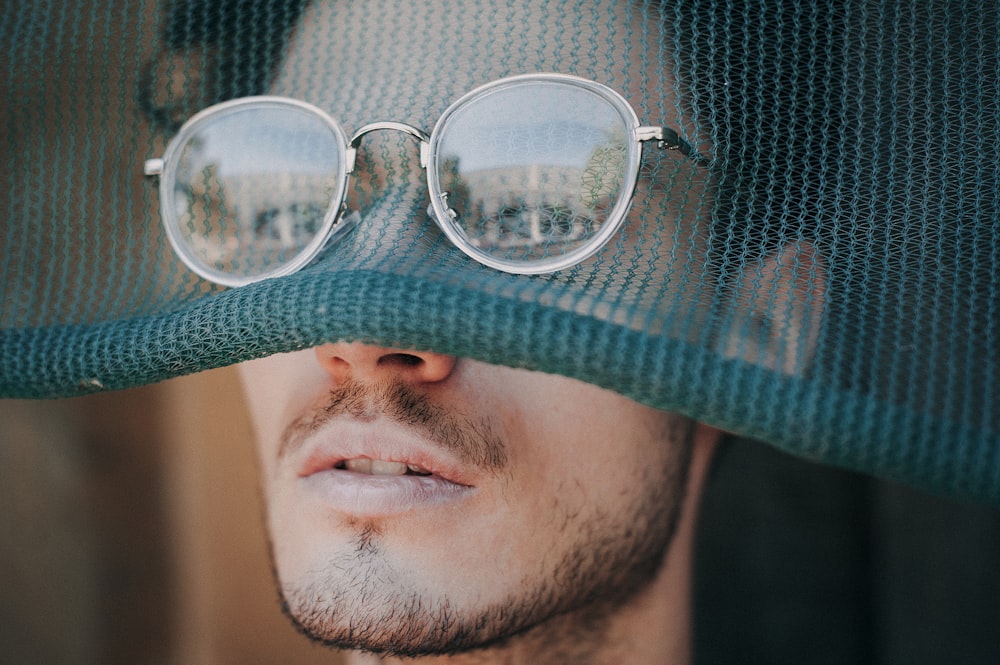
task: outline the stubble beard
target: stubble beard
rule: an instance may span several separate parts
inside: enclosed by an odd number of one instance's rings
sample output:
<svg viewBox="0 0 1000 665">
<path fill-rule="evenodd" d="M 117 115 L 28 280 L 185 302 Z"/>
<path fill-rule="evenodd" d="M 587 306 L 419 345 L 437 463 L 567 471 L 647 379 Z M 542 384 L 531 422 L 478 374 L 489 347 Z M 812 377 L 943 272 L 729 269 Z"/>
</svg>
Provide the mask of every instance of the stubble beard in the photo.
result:
<svg viewBox="0 0 1000 665">
<path fill-rule="evenodd" d="M 489 650 L 546 651 L 544 662 L 585 662 L 603 640 L 608 620 L 643 591 L 660 572 L 676 530 L 684 500 L 693 442 L 693 423 L 681 417 L 671 417 L 662 437 L 666 452 L 658 466 L 647 467 L 645 477 L 636 479 L 637 492 L 623 508 L 612 513 L 589 506 L 591 518 L 583 520 L 562 519 L 553 542 L 561 544 L 562 553 L 530 577 L 515 580 L 506 600 L 478 607 L 458 607 L 445 592 L 434 595 L 394 568 L 381 543 L 382 534 L 374 523 L 357 522 L 352 545 L 302 581 L 284 583 L 276 577 L 284 611 L 300 631 L 313 640 L 326 646 L 400 657 L 443 656 Z M 419 396 L 408 394 L 407 402 L 420 402 Z M 483 576 L 504 573 L 485 569 Z M 579 507 L 562 507 L 563 511 L 580 511 Z"/>
</svg>

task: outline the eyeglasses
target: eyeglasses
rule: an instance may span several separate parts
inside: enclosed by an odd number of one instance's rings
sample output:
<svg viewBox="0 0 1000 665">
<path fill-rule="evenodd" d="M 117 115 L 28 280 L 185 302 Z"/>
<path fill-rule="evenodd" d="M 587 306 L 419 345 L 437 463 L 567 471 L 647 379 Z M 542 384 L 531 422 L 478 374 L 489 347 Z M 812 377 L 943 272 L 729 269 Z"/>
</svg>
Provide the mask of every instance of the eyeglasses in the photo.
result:
<svg viewBox="0 0 1000 665">
<path fill-rule="evenodd" d="M 622 96 L 602 84 L 563 74 L 532 74 L 505 78 L 474 89 L 453 103 L 438 120 L 430 135 L 402 122 L 377 122 L 363 126 L 349 139 L 340 125 L 323 110 L 298 100 L 269 96 L 243 98 L 212 106 L 189 119 L 169 144 L 163 157 L 146 161 L 145 175 L 158 176 L 162 222 L 175 252 L 193 272 L 216 283 L 234 286 L 298 271 L 357 224 L 361 214 L 346 208 L 346 192 L 362 137 L 376 130 L 399 130 L 419 140 L 421 167 L 426 169 L 430 200 L 428 213 L 452 243 L 475 261 L 505 272 L 537 275 L 567 269 L 594 254 L 616 233 L 628 213 L 637 180 L 643 142 L 655 140 L 661 149 L 673 149 L 700 163 L 707 162 L 668 127 L 640 126 L 635 112 Z"/>
</svg>

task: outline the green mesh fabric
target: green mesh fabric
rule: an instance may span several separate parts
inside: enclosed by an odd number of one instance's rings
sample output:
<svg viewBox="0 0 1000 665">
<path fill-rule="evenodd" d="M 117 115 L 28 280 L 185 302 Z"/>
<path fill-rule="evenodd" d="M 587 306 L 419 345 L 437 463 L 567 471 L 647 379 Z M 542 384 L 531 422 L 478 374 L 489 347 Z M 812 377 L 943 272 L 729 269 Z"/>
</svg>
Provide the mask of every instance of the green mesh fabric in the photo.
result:
<svg viewBox="0 0 1000 665">
<path fill-rule="evenodd" d="M 1000 503 L 1000 224 L 997 219 L 1000 184 L 1000 12 L 995 2 L 894 0 L 642 3 L 548 2 L 529 20 L 518 2 L 445 2 L 441 11 L 382 2 L 305 2 L 301 0 L 210 0 L 7 2 L 0 5 L 1 89 L 0 136 L 6 155 L 0 202 L 0 395 L 45 398 L 124 388 L 342 338 L 424 349 L 575 377 L 809 457 L 952 494 Z M 348 132 L 376 119 L 405 121 L 429 131 L 447 105 L 472 88 L 504 75 L 553 70 L 597 80 L 624 94 L 644 123 L 671 126 L 710 163 L 647 154 L 625 232 L 592 260 L 552 276 L 511 276 L 477 265 L 453 248 L 428 218 L 413 141 L 381 135 L 364 144 L 351 202 L 364 212 L 359 227 L 317 262 L 296 274 L 230 290 L 201 281 L 176 259 L 160 226 L 156 184 L 143 176 L 143 160 L 161 155 L 168 140 L 187 117 L 214 102 L 269 92 L 309 101 L 336 115 Z"/>
</svg>

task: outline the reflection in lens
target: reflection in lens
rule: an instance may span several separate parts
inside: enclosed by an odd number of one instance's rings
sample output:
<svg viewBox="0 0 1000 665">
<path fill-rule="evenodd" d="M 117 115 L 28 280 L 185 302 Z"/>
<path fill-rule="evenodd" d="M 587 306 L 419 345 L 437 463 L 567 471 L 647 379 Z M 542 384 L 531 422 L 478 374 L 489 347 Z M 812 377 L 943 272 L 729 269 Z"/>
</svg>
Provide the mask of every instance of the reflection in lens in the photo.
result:
<svg viewBox="0 0 1000 665">
<path fill-rule="evenodd" d="M 238 106 L 205 118 L 185 142 L 179 154 L 173 192 L 177 235 L 188 260 L 209 271 L 239 278 L 255 278 L 278 271 L 303 255 L 325 232 L 341 169 L 337 136 L 322 118 L 292 105 Z"/>
<path fill-rule="evenodd" d="M 590 243 L 622 196 L 628 152 L 625 119 L 615 107 L 595 92 L 563 84 L 533 81 L 488 92 L 457 109 L 441 129 L 437 176 L 453 221 L 472 247 L 504 261 L 530 262 L 570 253 Z"/>
</svg>

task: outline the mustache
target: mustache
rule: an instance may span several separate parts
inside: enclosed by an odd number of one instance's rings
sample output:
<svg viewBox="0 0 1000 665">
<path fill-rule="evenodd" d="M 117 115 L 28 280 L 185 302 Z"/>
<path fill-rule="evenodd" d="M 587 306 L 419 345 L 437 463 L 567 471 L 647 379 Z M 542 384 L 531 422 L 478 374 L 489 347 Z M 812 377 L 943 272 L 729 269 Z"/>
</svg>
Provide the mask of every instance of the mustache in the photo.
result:
<svg viewBox="0 0 1000 665">
<path fill-rule="evenodd" d="M 278 451 L 279 460 L 292 455 L 303 446 L 311 435 L 333 420 L 347 418 L 362 422 L 372 422 L 384 418 L 412 431 L 455 456 L 463 463 L 491 472 L 496 473 L 505 467 L 508 459 L 506 443 L 496 432 L 488 415 L 474 417 L 456 410 L 443 407 L 404 382 L 396 381 L 370 383 L 349 379 L 331 391 L 323 403 L 306 411 L 291 422 L 282 433 Z"/>
</svg>

